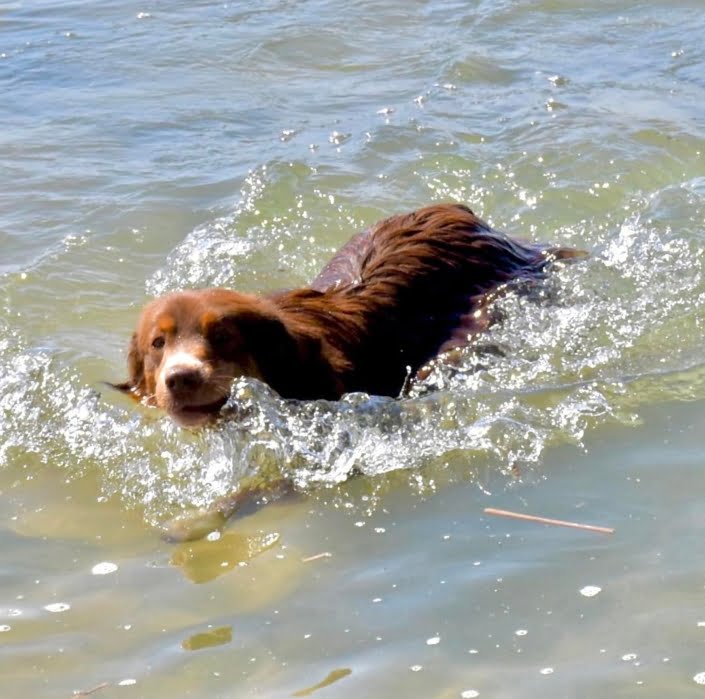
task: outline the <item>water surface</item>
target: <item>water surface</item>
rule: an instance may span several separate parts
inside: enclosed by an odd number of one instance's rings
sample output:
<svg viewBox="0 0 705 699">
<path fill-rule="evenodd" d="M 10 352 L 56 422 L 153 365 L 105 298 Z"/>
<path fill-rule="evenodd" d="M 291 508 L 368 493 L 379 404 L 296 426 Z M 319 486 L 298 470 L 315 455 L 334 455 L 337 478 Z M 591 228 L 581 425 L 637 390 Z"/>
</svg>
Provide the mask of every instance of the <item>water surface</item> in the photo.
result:
<svg viewBox="0 0 705 699">
<path fill-rule="evenodd" d="M 54 697 L 94 689 L 99 697 L 337 696 L 491 697 L 700 696 L 704 682 L 705 599 L 701 571 L 705 390 L 703 237 L 705 217 L 705 23 L 698 3 L 563 1 L 294 3 L 56 3 L 37 0 L 0 4 L 0 495 L 1 507 L 0 633 L 3 692 L 8 696 Z M 254 381 L 233 387 L 237 419 L 194 434 L 104 388 L 100 381 L 123 379 L 125 347 L 141 303 L 162 291 L 211 284 L 258 292 L 306 284 L 351 234 L 390 214 L 447 199 L 466 203 L 494 225 L 532 240 L 585 248 L 588 260 L 555 269 L 540 288 L 510 293 L 499 304 L 503 321 L 452 366 L 440 366 L 408 401 L 353 395 L 337 403 L 287 403 Z M 233 523 L 219 538 L 179 546 L 162 542 L 157 528 L 166 518 L 213 502 L 249 477 L 283 474 L 295 479 L 299 494 Z M 615 527 L 612 537 L 489 518 L 483 508 L 500 507 Z"/>
</svg>

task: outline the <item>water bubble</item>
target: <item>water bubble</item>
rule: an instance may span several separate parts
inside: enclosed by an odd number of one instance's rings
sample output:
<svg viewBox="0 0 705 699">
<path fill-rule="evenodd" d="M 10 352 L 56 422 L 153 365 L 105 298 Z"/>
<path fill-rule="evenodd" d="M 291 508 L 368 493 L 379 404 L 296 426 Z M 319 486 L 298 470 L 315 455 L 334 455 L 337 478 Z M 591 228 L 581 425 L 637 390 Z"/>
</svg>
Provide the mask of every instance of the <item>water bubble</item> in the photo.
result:
<svg viewBox="0 0 705 699">
<path fill-rule="evenodd" d="M 591 585 L 587 585 L 580 589 L 580 594 L 585 597 L 593 597 L 597 595 L 602 591 L 602 587 Z"/>
<path fill-rule="evenodd" d="M 91 572 L 94 575 L 106 575 L 114 572 L 119 568 L 116 564 L 109 562 L 102 562 L 97 564 L 92 567 Z"/>
<path fill-rule="evenodd" d="M 52 604 L 45 605 L 44 609 L 52 613 L 61 613 L 67 611 L 72 607 L 67 603 L 50 603 Z"/>
</svg>

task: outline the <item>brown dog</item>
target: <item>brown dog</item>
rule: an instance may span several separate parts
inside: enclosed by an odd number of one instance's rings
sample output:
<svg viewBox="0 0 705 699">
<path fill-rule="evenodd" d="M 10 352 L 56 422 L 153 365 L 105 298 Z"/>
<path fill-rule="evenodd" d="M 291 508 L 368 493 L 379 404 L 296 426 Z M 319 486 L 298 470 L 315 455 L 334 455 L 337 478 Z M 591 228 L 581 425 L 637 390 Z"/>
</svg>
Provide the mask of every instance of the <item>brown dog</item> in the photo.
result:
<svg viewBox="0 0 705 699">
<path fill-rule="evenodd" d="M 181 426 L 198 426 L 216 417 L 228 398 L 233 378 L 254 377 L 267 383 L 283 397 L 303 399 L 336 399 L 346 392 L 360 391 L 380 395 L 398 396 L 406 381 L 431 359 L 447 349 L 467 343 L 469 337 L 489 326 L 486 308 L 492 292 L 515 278 L 538 278 L 548 261 L 573 257 L 580 253 L 566 248 L 546 248 L 511 239 L 487 225 L 464 206 L 444 203 L 386 219 L 348 242 L 308 288 L 259 297 L 223 289 L 205 289 L 176 292 L 150 302 L 142 312 L 129 349 L 129 380 L 115 386 L 150 405 L 161 407 Z"/>
</svg>

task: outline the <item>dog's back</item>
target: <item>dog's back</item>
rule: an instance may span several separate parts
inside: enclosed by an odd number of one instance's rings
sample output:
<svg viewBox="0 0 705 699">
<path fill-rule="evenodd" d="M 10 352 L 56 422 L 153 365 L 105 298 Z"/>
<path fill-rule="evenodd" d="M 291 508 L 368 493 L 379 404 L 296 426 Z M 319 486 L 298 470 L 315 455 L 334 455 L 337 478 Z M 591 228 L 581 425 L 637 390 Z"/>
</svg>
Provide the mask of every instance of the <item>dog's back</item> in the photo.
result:
<svg viewBox="0 0 705 699">
<path fill-rule="evenodd" d="M 319 310 L 322 324 L 328 310 L 332 323 L 336 312 L 356 320 L 328 339 L 345 354 L 352 368 L 345 380 L 346 389 L 397 396 L 407 377 L 440 352 L 467 342 L 468 337 L 487 328 L 489 319 L 485 311 L 491 296 L 507 282 L 521 278 L 540 278 L 548 261 L 576 256 L 576 251 L 564 248 L 548 248 L 515 240 L 491 228 L 466 207 L 452 204 L 440 204 L 389 218 L 351 239 L 326 266 L 310 287 L 321 294 L 311 305 Z"/>
</svg>

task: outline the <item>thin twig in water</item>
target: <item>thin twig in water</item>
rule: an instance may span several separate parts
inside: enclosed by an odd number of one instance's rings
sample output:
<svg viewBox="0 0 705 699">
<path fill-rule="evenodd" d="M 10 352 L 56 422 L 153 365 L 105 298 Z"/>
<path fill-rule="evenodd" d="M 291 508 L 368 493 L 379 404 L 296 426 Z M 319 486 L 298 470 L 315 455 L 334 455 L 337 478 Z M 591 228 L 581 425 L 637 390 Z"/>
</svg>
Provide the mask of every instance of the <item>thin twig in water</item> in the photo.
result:
<svg viewBox="0 0 705 699">
<path fill-rule="evenodd" d="M 558 526 L 574 528 L 598 533 L 609 534 L 613 534 L 615 530 L 613 528 L 584 524 L 573 522 L 548 518 L 492 508 L 485 508 L 484 512 L 488 514 L 518 519 L 541 523 Z"/>
<path fill-rule="evenodd" d="M 108 687 L 110 683 L 104 682 L 99 685 L 89 690 L 85 690 L 77 691 L 73 693 L 73 697 L 79 697 L 88 696 Z"/>
<path fill-rule="evenodd" d="M 328 552 L 323 552 L 318 554 L 307 557 L 302 559 L 302 562 L 306 563 L 311 562 L 322 559 L 332 557 L 332 553 Z"/>
</svg>

